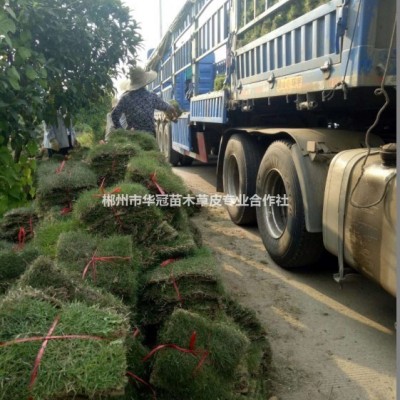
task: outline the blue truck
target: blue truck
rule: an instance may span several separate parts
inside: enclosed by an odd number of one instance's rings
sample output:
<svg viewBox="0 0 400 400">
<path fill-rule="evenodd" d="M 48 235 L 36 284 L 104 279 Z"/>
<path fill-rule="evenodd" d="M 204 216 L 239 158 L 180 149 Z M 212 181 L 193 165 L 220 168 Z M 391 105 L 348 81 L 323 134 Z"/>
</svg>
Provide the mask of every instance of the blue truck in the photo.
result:
<svg viewBox="0 0 400 400">
<path fill-rule="evenodd" d="M 240 225 L 257 223 L 265 248 L 275 262 L 286 269 L 316 263 L 326 249 L 338 257 L 339 270 L 335 277 L 339 282 L 345 279 L 349 267 L 365 274 L 378 282 L 391 294 L 396 294 L 396 44 L 396 0 L 187 0 L 148 61 L 147 68 L 158 71 L 158 78 L 148 87 L 167 101 L 176 100 L 184 112 L 173 124 L 160 112 L 155 113 L 157 139 L 161 150 L 173 165 L 190 165 L 194 159 L 206 163 L 210 156 L 218 157 L 216 184 L 217 190 L 240 200 L 226 206 L 233 222 Z"/>
</svg>

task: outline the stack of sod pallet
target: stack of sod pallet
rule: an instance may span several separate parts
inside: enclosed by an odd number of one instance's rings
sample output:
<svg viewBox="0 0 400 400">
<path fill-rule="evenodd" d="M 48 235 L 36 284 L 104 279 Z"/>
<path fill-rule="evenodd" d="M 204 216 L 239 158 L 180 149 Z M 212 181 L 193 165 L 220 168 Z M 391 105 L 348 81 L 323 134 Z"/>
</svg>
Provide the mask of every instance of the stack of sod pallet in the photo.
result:
<svg viewBox="0 0 400 400">
<path fill-rule="evenodd" d="M 119 130 L 113 133 L 109 143 L 98 152 L 126 151 L 118 173 L 114 170 L 99 189 L 99 177 L 103 172 L 88 170 L 93 168 L 80 161 L 68 161 L 64 164 L 49 162 L 40 166 L 38 177 L 38 203 L 40 211 L 33 241 L 23 248 L 25 253 L 31 245 L 37 253 L 23 264 L 3 258 L 5 267 L 1 267 L 1 252 L 11 252 L 12 244 L 0 244 L 0 271 L 9 288 L 9 278 L 15 283 L 0 303 L 0 340 L 7 343 L 0 347 L 0 400 L 32 398 L 39 400 L 67 399 L 71 398 L 121 400 L 151 399 L 178 400 L 186 399 L 259 400 L 267 398 L 263 381 L 267 352 L 264 332 L 246 311 L 227 301 L 217 273 L 216 261 L 207 249 L 200 248 L 185 207 L 164 207 L 151 201 L 161 188 L 168 195 L 187 195 L 186 188 L 156 151 L 156 142 L 150 134 Z M 72 194 L 67 201 L 72 203 L 73 212 L 60 218 L 59 210 L 53 215 L 46 211 L 54 207 L 66 207 L 64 193 Z M 45 335 L 59 338 L 47 340 L 36 378 L 30 379 Z M 11 278 L 8 274 L 11 265 L 22 265 Z M 109 182 L 119 182 L 123 177 L 131 182 L 120 182 L 110 187 Z M 48 333 L 54 323 L 54 332 Z"/>
<path fill-rule="evenodd" d="M 159 344 L 152 353 L 155 360 L 150 382 L 156 387 L 161 399 L 224 400 L 232 399 L 236 377 L 235 373 L 245 356 L 249 345 L 249 340 L 235 325 L 228 322 L 216 322 L 185 310 L 176 310 L 161 331 Z"/>
<path fill-rule="evenodd" d="M 125 340 L 129 331 L 127 318 L 111 310 L 78 303 L 63 303 L 30 288 L 25 288 L 8 292 L 7 296 L 0 301 L 0 375 L 1 399 L 18 400 L 31 398 L 41 400 L 76 398 L 111 398 L 124 393 L 126 382 L 126 355 Z"/>
<path fill-rule="evenodd" d="M 162 190 L 166 195 L 177 194 L 183 196 L 187 195 L 187 190 L 181 178 L 176 175 L 172 172 L 171 166 L 160 163 L 157 158 L 146 152 L 144 152 L 136 157 L 130 159 L 127 169 L 126 177 L 128 181 L 140 183 L 146 187 L 155 195 L 160 195 Z"/>
<path fill-rule="evenodd" d="M 38 221 L 38 217 L 33 207 L 23 207 L 19 208 L 15 208 L 4 214 L 3 218 L 0 224 L 0 238 L 12 242 L 27 241 L 33 238 L 34 234 L 34 229 Z"/>
<path fill-rule="evenodd" d="M 154 325 L 163 323 L 171 314 L 175 308 L 183 308 L 198 312 L 210 316 L 214 316 L 220 312 L 221 308 L 221 300 L 224 294 L 216 269 L 216 260 L 207 249 L 203 248 L 196 251 L 193 256 L 175 260 L 171 259 L 153 269 L 145 274 L 142 279 L 143 283 L 139 306 L 143 325 Z"/>
<path fill-rule="evenodd" d="M 96 174 L 98 181 L 102 181 L 104 178 L 105 185 L 109 186 L 123 179 L 125 174 L 126 168 L 129 158 L 136 155 L 141 151 L 139 146 L 125 140 L 112 143 L 99 144 L 92 148 L 87 155 L 87 160 L 90 166 Z"/>
<path fill-rule="evenodd" d="M 53 207 L 63 207 L 69 210 L 73 205 L 79 194 L 85 191 L 97 187 L 96 175 L 91 171 L 87 165 L 80 161 L 62 161 L 61 163 L 49 162 L 41 164 L 38 168 L 38 172 L 37 201 L 39 208 L 42 212 L 47 211 Z"/>
</svg>

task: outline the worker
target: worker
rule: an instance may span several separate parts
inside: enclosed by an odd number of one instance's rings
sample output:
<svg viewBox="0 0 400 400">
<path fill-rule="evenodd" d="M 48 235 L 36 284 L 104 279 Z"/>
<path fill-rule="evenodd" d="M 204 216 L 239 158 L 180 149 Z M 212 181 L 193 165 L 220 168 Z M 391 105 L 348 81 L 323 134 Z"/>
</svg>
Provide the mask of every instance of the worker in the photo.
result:
<svg viewBox="0 0 400 400">
<path fill-rule="evenodd" d="M 125 114 L 128 129 L 140 130 L 150 132 L 155 136 L 155 130 L 154 113 L 155 109 L 169 113 L 172 115 L 177 115 L 175 108 L 164 101 L 154 93 L 147 91 L 145 86 L 152 82 L 156 79 L 157 75 L 156 71 L 145 71 L 139 67 L 131 68 L 130 75 L 130 86 L 128 91 L 123 94 L 117 105 L 112 111 L 111 116 L 114 127 L 117 129 L 122 127 L 120 120 L 122 114 Z"/>
<path fill-rule="evenodd" d="M 42 122 L 43 138 L 42 149 L 47 151 L 49 159 L 52 157 L 54 153 L 60 154 L 64 156 L 67 156 L 69 152 L 73 147 L 75 140 L 75 132 L 72 126 L 72 121 L 69 128 L 70 129 L 66 128 L 60 109 L 57 112 L 57 119 L 56 124 L 47 125 L 43 120 Z"/>
</svg>

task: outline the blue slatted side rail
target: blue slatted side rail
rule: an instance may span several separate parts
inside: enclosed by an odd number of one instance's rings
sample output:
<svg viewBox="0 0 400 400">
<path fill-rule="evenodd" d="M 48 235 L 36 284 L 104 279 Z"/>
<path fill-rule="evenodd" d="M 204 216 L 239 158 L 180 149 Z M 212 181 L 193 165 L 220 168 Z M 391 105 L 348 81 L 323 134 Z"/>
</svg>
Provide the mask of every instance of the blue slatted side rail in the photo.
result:
<svg viewBox="0 0 400 400">
<path fill-rule="evenodd" d="M 168 86 L 168 87 L 162 89 L 162 98 L 164 101 L 168 101 L 172 99 L 172 93 L 173 91 L 172 86 Z"/>
<path fill-rule="evenodd" d="M 340 56 L 336 51 L 337 6 L 343 3 L 335 0 L 319 7 L 305 15 L 259 38 L 237 50 L 237 58 L 238 76 L 243 84 L 265 79 L 265 74 L 274 71 L 277 75 L 280 70 L 282 75 L 302 72 L 306 69 L 316 68 L 322 65 L 321 61 L 330 58 L 333 63 L 340 62 Z"/>
<path fill-rule="evenodd" d="M 225 105 L 226 101 L 226 94 L 224 90 L 201 95 L 191 98 L 190 109 L 190 122 L 201 122 L 218 123 L 222 124 L 226 123 L 227 118 L 226 115 L 226 109 Z"/>
<path fill-rule="evenodd" d="M 189 121 L 189 113 L 184 113 L 179 117 L 177 122 L 171 124 L 172 128 L 172 145 L 178 146 L 180 148 L 191 152 L 192 145 L 191 144 L 191 139 Z"/>
<path fill-rule="evenodd" d="M 187 75 L 185 71 L 182 72 L 176 75 L 176 81 L 174 93 L 174 97 L 178 102 L 182 110 L 187 111 L 189 111 L 189 102 L 186 98 L 185 96 L 186 84 L 186 77 Z"/>
</svg>

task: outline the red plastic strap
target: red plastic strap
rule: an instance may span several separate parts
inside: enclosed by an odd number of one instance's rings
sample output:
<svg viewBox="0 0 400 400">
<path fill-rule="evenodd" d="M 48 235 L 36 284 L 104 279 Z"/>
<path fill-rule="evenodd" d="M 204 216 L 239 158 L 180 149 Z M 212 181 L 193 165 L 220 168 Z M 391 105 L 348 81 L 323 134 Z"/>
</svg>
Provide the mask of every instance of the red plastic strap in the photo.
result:
<svg viewBox="0 0 400 400">
<path fill-rule="evenodd" d="M 122 232 L 124 226 L 123 223 L 123 222 L 120 216 L 118 215 L 116 210 L 115 207 L 111 207 L 112 212 L 119 226 Z"/>
<path fill-rule="evenodd" d="M 119 187 L 118 187 L 114 189 L 110 192 L 106 192 L 104 186 L 105 188 L 105 182 L 106 178 L 103 178 L 100 185 L 99 190 L 100 193 L 98 194 L 92 195 L 95 197 L 102 197 L 105 195 L 121 193 L 122 191 L 123 190 Z"/>
<path fill-rule="evenodd" d="M 161 195 L 165 195 L 166 193 L 163 189 L 158 183 L 156 177 L 156 172 L 150 174 L 150 179 L 153 184 L 154 184 Z"/>
<path fill-rule="evenodd" d="M 174 262 L 178 260 L 177 258 L 171 258 L 169 259 L 168 259 L 164 261 L 160 264 L 161 267 L 165 267 Z"/>
<path fill-rule="evenodd" d="M 150 389 L 152 393 L 153 397 L 154 400 L 156 400 L 157 399 L 155 390 L 153 388 L 149 383 L 145 381 L 141 378 L 133 373 L 129 371 L 127 371 L 126 374 L 128 377 L 132 378 L 141 383 Z"/>
<path fill-rule="evenodd" d="M 174 344 L 162 344 L 157 346 L 153 349 L 143 358 L 143 362 L 147 361 L 150 358 L 157 352 L 164 349 L 168 348 L 176 350 L 183 353 L 190 354 L 196 357 L 201 355 L 201 357 L 196 367 L 193 372 L 193 374 L 197 373 L 198 371 L 202 366 L 209 355 L 209 352 L 205 350 L 186 349 Z M 193 338 L 193 334 L 192 333 L 191 339 Z"/>
<path fill-rule="evenodd" d="M 19 228 L 18 237 L 18 248 L 21 249 L 24 247 L 25 243 L 26 236 L 26 232 L 23 226 Z"/>
<path fill-rule="evenodd" d="M 62 215 L 66 215 L 72 212 L 72 204 L 70 201 L 67 206 L 62 209 L 60 213 Z"/>
<path fill-rule="evenodd" d="M 178 285 L 176 281 L 172 272 L 171 270 L 171 274 L 170 277 L 173 284 L 175 290 L 177 294 L 178 300 L 179 300 L 182 305 L 183 303 L 183 299 L 180 293 Z"/>
<path fill-rule="evenodd" d="M 101 183 L 99 187 L 99 190 L 102 196 L 105 192 L 105 188 L 104 190 L 105 182 L 106 178 L 104 176 L 103 179 L 102 178 Z"/>
<path fill-rule="evenodd" d="M 94 253 L 91 259 L 86 265 L 83 271 L 82 275 L 82 279 L 86 279 L 85 278 L 90 268 L 92 268 L 92 276 L 94 281 L 96 281 L 96 276 L 97 272 L 96 263 L 97 261 L 104 262 L 108 262 L 116 260 L 129 260 L 132 258 L 128 256 L 125 257 L 121 256 L 114 256 L 96 257 Z"/>
<path fill-rule="evenodd" d="M 199 371 L 206 360 L 210 353 L 208 351 L 204 351 L 204 352 L 199 362 L 193 372 L 193 375 L 197 374 L 198 370 Z"/>
<path fill-rule="evenodd" d="M 31 373 L 31 375 L 29 385 L 29 390 L 31 391 L 34 385 L 35 381 L 37 377 L 39 367 L 46 348 L 48 343 L 48 339 L 45 339 L 42 343 L 41 347 L 36 357 L 33 369 Z M 55 329 L 60 319 L 60 316 L 57 316 L 54 321 L 49 330 L 46 336 L 51 336 Z"/>
<path fill-rule="evenodd" d="M 139 336 L 141 332 L 140 332 L 139 328 L 136 327 L 133 333 L 133 338 L 135 338 Z"/>
<path fill-rule="evenodd" d="M 189 345 L 189 349 L 191 350 L 195 350 L 195 346 L 197 337 L 197 335 L 196 331 L 193 331 L 193 332 L 190 339 Z"/>
<path fill-rule="evenodd" d="M 171 269 L 170 277 L 175 290 L 177 294 L 178 299 L 183 305 L 183 299 L 180 293 L 178 285 L 174 277 L 173 272 Z M 164 268 L 165 267 L 174 262 L 178 260 L 178 259 L 171 258 L 164 261 L 159 265 Z"/>
<path fill-rule="evenodd" d="M 63 170 L 65 166 L 66 161 L 64 160 L 63 160 L 58 168 L 55 170 L 56 174 L 60 174 Z"/>
</svg>

